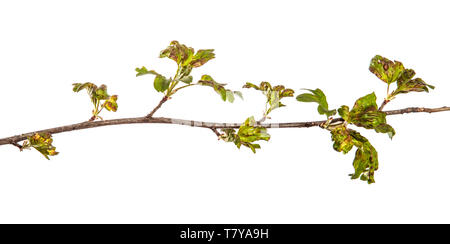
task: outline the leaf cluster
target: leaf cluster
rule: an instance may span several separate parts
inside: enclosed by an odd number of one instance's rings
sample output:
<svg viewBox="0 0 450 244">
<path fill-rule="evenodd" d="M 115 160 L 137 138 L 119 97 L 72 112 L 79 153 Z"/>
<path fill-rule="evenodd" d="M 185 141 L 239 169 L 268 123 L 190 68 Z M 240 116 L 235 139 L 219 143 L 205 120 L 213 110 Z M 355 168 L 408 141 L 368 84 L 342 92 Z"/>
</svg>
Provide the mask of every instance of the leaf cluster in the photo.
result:
<svg viewBox="0 0 450 244">
<path fill-rule="evenodd" d="M 267 142 L 270 138 L 270 134 L 267 133 L 267 129 L 263 127 L 257 125 L 255 120 L 253 116 L 248 118 L 247 118 L 245 122 L 241 125 L 237 132 L 235 129 L 222 129 L 223 134 L 219 138 L 227 142 L 233 142 L 239 149 L 242 145 L 251 149 L 253 153 L 256 153 L 256 149 L 261 149 L 260 145 L 252 142 L 263 140 Z"/>
<path fill-rule="evenodd" d="M 114 95 L 110 96 L 107 91 L 107 86 L 103 84 L 99 87 L 93 83 L 87 82 L 85 83 L 73 83 L 73 91 L 78 92 L 85 89 L 89 96 L 94 107 L 92 113 L 93 115 L 90 120 L 94 120 L 98 118 L 103 119 L 99 115 L 103 108 L 109 111 L 116 112 L 118 108 L 117 100 L 119 95 Z"/>
<path fill-rule="evenodd" d="M 49 160 L 49 156 L 54 156 L 58 154 L 58 152 L 56 152 L 56 148 L 52 144 L 53 140 L 51 134 L 47 133 L 36 133 L 32 136 L 28 137 L 26 141 L 23 142 L 22 149 L 28 149 L 32 147 L 42 154 L 45 158 Z"/>
<path fill-rule="evenodd" d="M 411 92 L 429 92 L 429 88 L 434 89 L 435 87 L 428 84 L 420 78 L 414 78 L 416 72 L 412 69 L 406 69 L 401 62 L 397 61 L 392 61 L 386 58 L 379 55 L 376 55 L 370 62 L 369 70 L 384 82 L 388 84 L 388 92 L 389 94 L 389 85 L 395 82 L 397 83 L 397 87 L 393 92 L 388 95 L 387 100 L 391 100 L 395 98 L 395 96 L 399 94 L 403 94 Z"/>
<path fill-rule="evenodd" d="M 281 103 L 281 99 L 287 97 L 293 97 L 294 93 L 294 90 L 287 88 L 286 89 L 283 85 L 279 85 L 273 86 L 268 82 L 264 81 L 265 82 L 261 82 L 259 86 L 256 85 L 252 83 L 248 82 L 242 87 L 245 88 L 252 88 L 256 90 L 260 91 L 265 95 L 266 99 L 266 108 L 264 113 L 264 117 L 265 117 L 272 111 L 277 108 L 287 106 Z"/>
</svg>

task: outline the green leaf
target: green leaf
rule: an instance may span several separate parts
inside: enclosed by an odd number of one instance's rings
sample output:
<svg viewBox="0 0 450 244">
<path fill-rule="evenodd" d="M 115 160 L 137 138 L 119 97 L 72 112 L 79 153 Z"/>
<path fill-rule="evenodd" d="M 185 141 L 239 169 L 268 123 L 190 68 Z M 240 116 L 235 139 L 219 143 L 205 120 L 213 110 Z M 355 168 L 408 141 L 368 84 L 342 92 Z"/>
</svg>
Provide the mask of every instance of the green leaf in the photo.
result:
<svg viewBox="0 0 450 244">
<path fill-rule="evenodd" d="M 137 72 L 136 77 L 138 77 L 144 75 L 150 74 L 155 75 L 159 75 L 158 73 L 153 70 L 147 70 L 147 68 L 143 66 L 142 68 L 136 68 L 135 71 Z"/>
<path fill-rule="evenodd" d="M 111 111 L 116 112 L 118 108 L 117 100 L 118 96 L 116 95 L 112 95 L 114 96 L 108 97 L 110 98 L 106 101 L 105 102 L 102 106 L 103 106 L 109 111 Z"/>
<path fill-rule="evenodd" d="M 339 115 L 346 121 L 348 122 L 349 120 L 349 107 L 345 105 L 344 105 L 342 106 L 338 109 L 338 111 Z"/>
<path fill-rule="evenodd" d="M 232 92 L 239 97 L 239 98 L 243 100 L 244 99 L 242 93 L 243 92 L 237 91 Z"/>
<path fill-rule="evenodd" d="M 28 137 L 26 141 L 22 144 L 22 149 L 27 149 L 32 147 L 42 154 L 45 158 L 49 160 L 49 156 L 54 156 L 58 154 L 58 152 L 56 152 L 56 148 L 52 144 L 53 140 L 51 134 L 47 133 L 36 133 L 32 136 Z"/>
<path fill-rule="evenodd" d="M 214 58 L 215 58 L 214 49 L 200 49 L 202 50 L 198 50 L 196 54 L 194 55 L 190 64 L 193 67 L 199 67 L 203 65 L 210 60 Z"/>
<path fill-rule="evenodd" d="M 163 92 L 168 89 L 168 88 L 170 84 L 171 80 L 161 75 L 157 75 L 154 80 L 154 86 L 155 90 L 159 92 Z"/>
<path fill-rule="evenodd" d="M 228 90 L 226 92 L 226 99 L 231 103 L 233 103 L 235 99 L 234 94 L 232 91 Z"/>
<path fill-rule="evenodd" d="M 227 101 L 227 100 L 232 103 L 235 99 L 234 94 L 236 94 L 242 98 L 242 94 L 240 92 L 232 91 L 228 89 L 224 88 L 226 84 L 222 84 L 215 81 L 211 76 L 207 75 L 203 75 L 197 84 L 201 84 L 200 85 L 212 87 L 220 96 L 223 101 Z"/>
<path fill-rule="evenodd" d="M 192 83 L 193 79 L 193 77 L 191 76 L 186 76 L 182 78 L 179 80 L 185 83 L 188 84 Z"/>
<path fill-rule="evenodd" d="M 381 124 L 376 127 L 375 126 L 375 131 L 379 133 L 387 133 L 390 139 L 392 139 L 395 134 L 395 130 L 388 124 L 385 123 Z"/>
<path fill-rule="evenodd" d="M 405 69 L 402 63 L 397 61 L 392 61 L 379 55 L 376 55 L 371 61 L 370 65 L 369 70 L 378 77 L 378 78 L 387 83 L 390 84 L 396 81 L 401 75 Z"/>
<path fill-rule="evenodd" d="M 328 105 L 326 97 L 322 90 L 318 89 L 313 90 L 309 89 L 303 89 L 312 92 L 310 93 L 304 93 L 297 96 L 296 99 L 300 102 L 314 102 L 319 104 L 317 105 L 319 105 L 317 109 L 319 113 L 319 114 L 323 115 L 324 114 L 328 117 L 332 116 L 336 114 L 336 110 L 335 109 L 331 110 L 328 109 Z"/>
<path fill-rule="evenodd" d="M 107 92 L 107 86 L 103 84 L 101 86 L 97 88 L 93 94 L 94 97 L 99 100 L 105 100 L 109 98 L 109 96 Z"/>
</svg>

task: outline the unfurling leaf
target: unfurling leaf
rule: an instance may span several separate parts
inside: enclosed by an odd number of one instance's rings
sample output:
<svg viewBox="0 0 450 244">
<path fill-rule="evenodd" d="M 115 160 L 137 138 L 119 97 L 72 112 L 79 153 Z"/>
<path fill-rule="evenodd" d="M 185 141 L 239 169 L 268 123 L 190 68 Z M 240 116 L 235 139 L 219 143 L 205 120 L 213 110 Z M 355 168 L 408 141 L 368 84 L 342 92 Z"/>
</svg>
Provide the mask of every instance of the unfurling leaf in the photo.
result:
<svg viewBox="0 0 450 244">
<path fill-rule="evenodd" d="M 148 74 L 157 75 L 159 74 L 153 70 L 147 70 L 147 68 L 143 66 L 142 68 L 136 68 L 135 71 L 137 72 L 136 77 Z"/>
<path fill-rule="evenodd" d="M 154 86 L 155 90 L 159 92 L 163 92 L 168 89 L 168 88 L 170 84 L 171 80 L 161 75 L 156 75 L 155 79 L 154 80 Z"/>
<path fill-rule="evenodd" d="M 370 65 L 369 70 L 378 77 L 378 78 L 387 83 L 390 84 L 396 81 L 401 75 L 405 69 L 402 63 L 397 61 L 392 61 L 379 55 L 376 55 L 371 61 Z"/>
<path fill-rule="evenodd" d="M 49 160 L 49 156 L 54 156 L 58 154 L 58 152 L 56 152 L 56 148 L 52 144 L 53 140 L 51 134 L 47 133 L 36 133 L 32 136 L 28 137 L 26 141 L 22 144 L 22 149 L 28 149 L 32 147 L 42 154 L 45 158 Z"/>
<path fill-rule="evenodd" d="M 185 63 L 190 61 L 192 58 L 194 51 L 194 49 L 186 46 L 187 45 L 181 44 L 177 41 L 172 41 L 168 47 L 160 52 L 160 58 L 164 58 L 165 57 L 169 58 L 175 61 L 179 65 L 185 65 Z"/>
<path fill-rule="evenodd" d="M 357 179 L 359 178 L 364 181 L 368 181 L 368 184 L 375 183 L 374 174 L 375 171 L 378 170 L 378 156 L 377 152 L 367 139 L 354 130 L 349 129 L 344 126 L 340 126 L 335 128 L 331 131 L 332 141 L 334 142 L 333 147 L 336 151 L 342 152 L 345 154 L 349 152 L 354 146 L 358 148 L 356 151 L 355 156 L 353 163 L 355 173 L 350 175 L 352 179 Z"/>
<path fill-rule="evenodd" d="M 94 120 L 101 117 L 98 116 L 102 109 L 102 108 L 106 108 L 109 112 L 110 111 L 116 112 L 118 107 L 117 102 L 117 95 L 109 96 L 107 90 L 107 86 L 103 84 L 99 87 L 92 83 L 86 82 L 88 83 L 74 83 L 73 91 L 78 92 L 84 89 L 86 89 L 89 96 L 94 107 L 93 112 L 92 110 L 93 115 L 90 120 Z M 102 105 L 101 101 L 105 101 Z"/>
<path fill-rule="evenodd" d="M 109 111 L 111 111 L 116 112 L 118 108 L 117 100 L 118 96 L 116 95 L 110 96 L 108 100 L 104 102 L 103 106 Z"/>
<path fill-rule="evenodd" d="M 247 118 L 245 122 L 241 125 L 237 132 L 235 129 L 222 129 L 223 134 L 219 138 L 227 142 L 234 142 L 239 149 L 242 145 L 251 149 L 253 153 L 256 153 L 256 149 L 261 149 L 260 145 L 252 142 L 262 140 L 267 141 L 270 139 L 270 135 L 267 133 L 267 129 L 263 127 L 257 125 L 255 120 L 253 116 L 248 118 Z"/>
<path fill-rule="evenodd" d="M 268 82 L 261 82 L 259 86 L 249 82 L 248 82 L 242 87 L 245 88 L 253 88 L 262 92 L 266 97 L 266 102 L 269 106 L 265 112 L 265 116 L 267 115 L 273 110 L 280 107 L 284 107 L 285 105 L 280 102 L 281 99 L 285 97 L 291 97 L 294 95 L 294 91 L 291 89 L 286 89 L 283 85 L 279 85 L 272 87 L 272 85 Z"/>
<path fill-rule="evenodd" d="M 226 84 L 222 84 L 215 81 L 211 76 L 207 75 L 203 75 L 197 84 L 211 87 L 219 94 L 223 101 L 227 101 L 227 100 L 231 103 L 233 103 L 235 99 L 234 95 L 236 94 L 237 95 L 242 98 L 242 94 L 239 92 L 230 90 L 225 88 Z"/>
<path fill-rule="evenodd" d="M 326 97 L 322 90 L 318 89 L 313 90 L 309 89 L 303 89 L 312 92 L 310 93 L 304 93 L 297 96 L 296 99 L 300 102 L 313 102 L 318 103 L 318 107 L 317 109 L 319 113 L 319 114 L 323 115 L 324 114 L 328 117 L 332 116 L 336 114 L 336 110 L 335 109 L 331 110 L 328 109 L 328 105 Z"/>
</svg>

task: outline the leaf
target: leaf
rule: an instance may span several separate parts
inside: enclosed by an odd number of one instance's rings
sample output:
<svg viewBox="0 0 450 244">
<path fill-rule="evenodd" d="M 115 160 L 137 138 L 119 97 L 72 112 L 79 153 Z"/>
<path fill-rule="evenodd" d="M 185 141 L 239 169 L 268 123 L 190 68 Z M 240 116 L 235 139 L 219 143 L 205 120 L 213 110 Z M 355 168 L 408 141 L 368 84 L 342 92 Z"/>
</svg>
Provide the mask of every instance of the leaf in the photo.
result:
<svg viewBox="0 0 450 244">
<path fill-rule="evenodd" d="M 357 149 L 353 163 L 353 166 L 355 170 L 355 173 L 351 174 L 350 173 L 351 179 L 359 179 L 363 181 L 368 181 L 369 184 L 375 183 L 374 174 L 375 171 L 378 170 L 379 165 L 378 160 L 378 154 L 376 150 L 366 139 L 366 142 L 362 143 L 362 146 Z"/>
<path fill-rule="evenodd" d="M 89 92 L 89 90 L 93 90 L 97 89 L 97 86 L 95 84 L 88 82 L 84 83 L 74 83 L 73 86 L 73 90 L 74 92 L 78 92 L 84 89 L 87 89 Z"/>
<path fill-rule="evenodd" d="M 45 158 L 49 160 L 49 156 L 54 156 L 58 154 L 58 152 L 56 152 L 56 148 L 52 144 L 53 140 L 51 134 L 47 133 L 35 133 L 34 135 L 27 138 L 27 141 L 23 142 L 22 149 L 27 149 L 31 147 L 32 147 L 42 154 Z"/>
<path fill-rule="evenodd" d="M 232 91 L 228 90 L 226 92 L 226 99 L 231 103 L 233 103 L 235 99 L 234 94 Z"/>
<path fill-rule="evenodd" d="M 390 125 L 386 124 L 386 113 L 378 110 L 378 107 L 376 101 L 376 97 L 375 93 L 372 93 L 358 99 L 355 103 L 351 111 L 346 115 L 345 108 L 340 107 L 342 109 L 340 113 L 343 118 L 348 122 L 360 127 L 363 127 L 367 129 L 375 129 L 376 132 L 381 133 L 387 133 L 391 139 L 395 135 L 395 131 Z"/>
<path fill-rule="evenodd" d="M 234 91 L 233 93 L 243 100 L 244 99 L 242 93 L 243 92 L 238 91 Z"/>
<path fill-rule="evenodd" d="M 339 115 L 346 121 L 348 122 L 349 120 L 349 107 L 345 105 L 344 105 L 342 106 L 338 109 L 338 111 Z"/>
<path fill-rule="evenodd" d="M 175 61 L 178 65 L 183 65 L 181 66 L 188 65 L 185 63 L 189 63 L 192 58 L 194 51 L 194 49 L 186 46 L 187 45 L 181 44 L 177 41 L 172 41 L 168 47 L 160 52 L 160 58 L 164 58 L 166 57 L 171 59 Z"/>
<path fill-rule="evenodd" d="M 402 63 L 397 61 L 392 61 L 379 55 L 376 55 L 371 61 L 370 65 L 369 70 L 378 77 L 378 78 L 387 83 L 390 84 L 394 82 L 398 79 L 405 69 Z"/>
<path fill-rule="evenodd" d="M 242 98 L 242 94 L 240 92 L 232 91 L 228 89 L 224 88 L 226 84 L 222 84 L 215 81 L 211 76 L 207 75 L 203 75 L 197 84 L 201 84 L 200 85 L 212 87 L 220 96 L 223 101 L 227 101 L 227 100 L 231 103 L 233 103 L 235 99 L 234 94 L 236 94 Z"/>
<path fill-rule="evenodd" d="M 191 76 L 186 76 L 182 78 L 179 80 L 185 83 L 188 84 L 192 83 L 193 79 L 193 77 Z"/>
<path fill-rule="evenodd" d="M 432 89 L 436 88 L 435 87 L 426 83 L 420 78 L 416 78 L 412 80 L 405 81 L 406 79 L 399 80 L 397 83 L 397 89 L 392 92 L 391 96 L 395 96 L 399 94 L 402 94 L 412 92 L 429 92 L 428 88 Z"/>
<path fill-rule="evenodd" d="M 253 88 L 257 90 L 260 90 L 260 87 L 256 85 L 249 82 L 248 82 L 242 87 L 245 88 Z"/>
<path fill-rule="evenodd" d="M 333 148 L 337 151 L 345 154 L 349 152 L 353 147 L 353 146 L 357 147 L 354 160 L 353 161 L 353 165 L 355 172 L 350 175 L 352 179 L 356 179 L 360 178 L 360 180 L 366 181 L 370 184 L 375 182 L 374 177 L 374 173 L 378 168 L 378 155 L 375 149 L 366 138 L 356 131 L 349 129 L 344 126 L 334 128 L 331 132 L 333 144 Z"/>
<path fill-rule="evenodd" d="M 163 92 L 168 89 L 168 88 L 170 84 L 171 80 L 161 75 L 157 75 L 154 80 L 154 86 L 155 90 L 159 92 Z"/>
<path fill-rule="evenodd" d="M 287 89 L 282 85 L 273 86 L 268 82 L 263 81 L 265 82 L 261 82 L 259 86 L 256 85 L 252 83 L 248 82 L 242 87 L 245 88 L 253 88 L 262 92 L 266 97 L 266 102 L 269 106 L 265 112 L 265 116 L 267 115 L 273 110 L 280 107 L 284 107 L 285 105 L 280 102 L 282 98 L 287 97 L 291 97 L 294 95 L 294 91 L 291 89 Z"/>
<path fill-rule="evenodd" d="M 375 131 L 379 133 L 387 133 L 390 139 L 392 139 L 395 134 L 395 130 L 388 124 L 385 123 L 381 124 L 376 127 L 375 126 Z"/>
<path fill-rule="evenodd" d="M 214 49 L 200 49 L 202 50 L 198 50 L 196 54 L 194 55 L 190 64 L 193 67 L 199 67 L 203 65 L 210 60 L 214 58 L 215 58 Z"/>
<path fill-rule="evenodd" d="M 332 116 L 336 114 L 336 110 L 335 109 L 331 110 L 328 109 L 328 105 L 326 97 L 322 90 L 318 89 L 313 90 L 309 89 L 303 89 L 312 92 L 310 93 L 304 93 L 297 96 L 296 99 L 300 102 L 314 102 L 319 104 L 317 105 L 319 105 L 317 109 L 319 113 L 319 114 L 323 115 L 324 114 L 328 117 Z"/>
<path fill-rule="evenodd" d="M 331 131 L 332 139 L 333 143 L 334 142 L 333 146 L 334 150 L 339 151 L 337 152 L 342 152 L 346 155 L 353 147 L 353 138 L 350 134 L 350 131 L 346 128 L 342 126 L 336 128 Z"/>
<path fill-rule="evenodd" d="M 94 97 L 99 100 L 105 100 L 109 98 L 109 96 L 107 92 L 107 86 L 103 84 L 101 86 L 97 88 L 93 94 Z"/>
<path fill-rule="evenodd" d="M 109 98 L 103 105 L 108 111 L 111 111 L 116 112 L 118 108 L 117 100 L 118 96 L 116 95 L 114 95 L 110 97 Z"/>
<path fill-rule="evenodd" d="M 256 122 L 253 116 L 248 118 L 247 118 L 245 122 L 241 125 L 237 132 L 235 129 L 222 129 L 223 134 L 221 134 L 219 138 L 227 142 L 233 142 L 239 149 L 242 145 L 251 149 L 253 153 L 256 153 L 256 149 L 260 149 L 261 147 L 260 145 L 252 142 L 262 140 L 267 141 L 270 139 L 270 135 L 267 133 L 267 129 L 256 125 Z"/>
<path fill-rule="evenodd" d="M 155 75 L 159 75 L 158 73 L 153 70 L 147 70 L 147 68 L 143 66 L 142 68 L 136 68 L 135 71 L 137 72 L 136 77 L 138 77 L 144 75 L 150 74 Z"/>
</svg>

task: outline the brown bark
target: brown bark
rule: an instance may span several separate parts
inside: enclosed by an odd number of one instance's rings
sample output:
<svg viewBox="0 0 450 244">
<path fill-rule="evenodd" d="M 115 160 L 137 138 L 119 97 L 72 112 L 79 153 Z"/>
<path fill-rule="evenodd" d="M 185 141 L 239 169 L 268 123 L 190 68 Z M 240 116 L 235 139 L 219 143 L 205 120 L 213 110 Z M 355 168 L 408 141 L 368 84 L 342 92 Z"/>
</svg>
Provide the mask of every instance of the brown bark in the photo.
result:
<svg viewBox="0 0 450 244">
<path fill-rule="evenodd" d="M 199 127 L 212 129 L 217 135 L 217 129 L 230 128 L 239 128 L 242 123 L 219 123 L 199 121 L 185 120 L 161 117 L 145 117 L 141 117 L 117 119 L 98 121 L 90 121 L 69 125 L 31 132 L 0 139 L 0 145 L 10 144 L 18 147 L 17 143 L 26 139 L 36 133 L 47 133 L 54 134 L 71 131 L 105 126 L 127 124 L 149 123 L 172 124 L 186 125 L 194 127 Z M 327 121 L 323 120 L 321 121 L 298 122 L 276 123 L 262 123 L 260 126 L 267 128 L 305 128 L 319 126 Z M 395 115 L 409 113 L 417 113 L 422 112 L 433 113 L 437 112 L 450 111 L 450 107 L 430 108 L 411 107 L 402 109 L 385 111 L 386 115 Z M 341 118 L 336 118 L 331 121 L 332 123 L 344 120 Z M 165 102 L 161 101 L 159 107 Z M 156 107 L 153 111 L 157 111 Z"/>
</svg>

